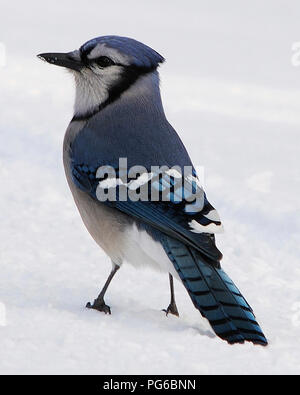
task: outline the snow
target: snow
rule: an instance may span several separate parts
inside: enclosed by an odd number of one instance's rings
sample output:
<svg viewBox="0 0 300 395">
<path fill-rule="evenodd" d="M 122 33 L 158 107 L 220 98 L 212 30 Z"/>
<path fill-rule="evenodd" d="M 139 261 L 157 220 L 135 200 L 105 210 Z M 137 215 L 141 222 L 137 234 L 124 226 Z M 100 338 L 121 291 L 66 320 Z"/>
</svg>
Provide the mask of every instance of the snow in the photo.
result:
<svg viewBox="0 0 300 395">
<path fill-rule="evenodd" d="M 0 67 L 0 140 L 1 210 L 0 247 L 1 263 L 0 290 L 0 373 L 17 374 L 300 374 L 300 271 L 299 264 L 300 242 L 300 178 L 299 174 L 300 68 L 292 65 L 292 49 L 299 40 L 299 1 L 253 1 L 246 4 L 236 1 L 189 2 L 188 7 L 179 1 L 121 2 L 90 1 L 84 10 L 82 2 L 66 0 L 39 3 L 31 0 L 22 5 L 16 1 L 1 1 L 2 29 L 1 44 L 6 50 L 6 67 Z M 218 209 L 226 232 L 217 236 L 218 245 L 224 254 L 223 267 L 250 303 L 269 341 L 267 348 L 247 344 L 230 346 L 215 336 L 207 323 L 194 308 L 183 286 L 176 281 L 175 288 L 180 318 L 165 315 L 161 310 L 169 304 L 168 276 L 146 270 L 140 272 L 125 266 L 118 272 L 109 289 L 106 301 L 112 308 L 112 316 L 85 309 L 85 304 L 96 297 L 110 270 L 110 262 L 85 230 L 67 187 L 62 166 L 61 149 L 64 131 L 72 115 L 74 92 L 71 76 L 61 69 L 43 63 L 34 56 L 40 52 L 73 50 L 91 37 L 106 34 L 131 36 L 152 46 L 168 60 L 161 68 L 163 98 L 168 119 L 180 134 L 196 165 L 204 167 L 206 191 L 211 202 Z"/>
</svg>

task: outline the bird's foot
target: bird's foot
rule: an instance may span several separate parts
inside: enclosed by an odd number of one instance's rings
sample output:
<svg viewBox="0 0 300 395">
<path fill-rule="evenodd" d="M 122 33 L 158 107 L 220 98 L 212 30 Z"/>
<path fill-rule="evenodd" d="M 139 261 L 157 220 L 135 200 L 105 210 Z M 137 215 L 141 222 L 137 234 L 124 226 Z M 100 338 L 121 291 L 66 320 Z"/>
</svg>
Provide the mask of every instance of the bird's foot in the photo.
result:
<svg viewBox="0 0 300 395">
<path fill-rule="evenodd" d="M 179 317 L 179 315 L 177 307 L 175 303 L 170 303 L 167 309 L 163 309 L 162 312 L 163 310 L 166 314 L 166 317 L 169 313 L 174 315 L 178 317 Z"/>
<path fill-rule="evenodd" d="M 86 308 L 98 310 L 98 311 L 103 312 L 106 314 L 111 314 L 111 310 L 109 306 L 105 304 L 104 300 L 99 300 L 95 299 L 93 304 L 92 305 L 89 301 L 86 305 Z"/>
</svg>

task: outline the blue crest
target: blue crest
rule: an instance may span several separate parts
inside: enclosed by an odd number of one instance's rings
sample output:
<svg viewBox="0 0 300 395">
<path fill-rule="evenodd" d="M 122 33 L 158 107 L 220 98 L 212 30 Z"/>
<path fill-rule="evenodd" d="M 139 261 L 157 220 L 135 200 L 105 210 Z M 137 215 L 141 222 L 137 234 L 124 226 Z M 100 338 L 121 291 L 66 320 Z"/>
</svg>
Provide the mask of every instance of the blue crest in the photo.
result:
<svg viewBox="0 0 300 395">
<path fill-rule="evenodd" d="M 160 54 L 148 46 L 136 40 L 130 38 L 111 35 L 107 36 L 103 36 L 92 39 L 87 42 L 81 46 L 80 51 L 83 53 L 87 54 L 92 51 L 95 46 L 99 44 L 104 44 L 108 47 L 115 49 L 124 54 L 130 57 L 133 65 L 140 67 L 152 68 L 156 67 L 165 60 Z"/>
</svg>

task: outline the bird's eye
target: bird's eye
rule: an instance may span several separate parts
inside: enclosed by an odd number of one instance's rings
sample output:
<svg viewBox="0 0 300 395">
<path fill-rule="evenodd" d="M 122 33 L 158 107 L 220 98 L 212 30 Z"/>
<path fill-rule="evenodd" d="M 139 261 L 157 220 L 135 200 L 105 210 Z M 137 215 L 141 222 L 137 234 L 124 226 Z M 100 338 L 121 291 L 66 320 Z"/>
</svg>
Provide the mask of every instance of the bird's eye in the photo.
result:
<svg viewBox="0 0 300 395">
<path fill-rule="evenodd" d="M 96 63 L 101 67 L 107 67 L 115 64 L 114 63 L 110 58 L 109 58 L 105 56 L 102 56 L 100 57 L 96 59 L 95 58 L 95 63 Z"/>
</svg>

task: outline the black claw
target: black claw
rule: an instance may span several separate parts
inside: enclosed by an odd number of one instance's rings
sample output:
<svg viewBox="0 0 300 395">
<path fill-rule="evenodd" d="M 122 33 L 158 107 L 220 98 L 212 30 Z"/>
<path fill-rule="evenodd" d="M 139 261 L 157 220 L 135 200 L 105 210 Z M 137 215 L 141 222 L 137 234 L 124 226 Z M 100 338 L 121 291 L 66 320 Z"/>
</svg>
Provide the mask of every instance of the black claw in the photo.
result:
<svg viewBox="0 0 300 395">
<path fill-rule="evenodd" d="M 111 314 L 111 310 L 109 306 L 104 303 L 104 301 L 100 302 L 95 300 L 92 306 L 90 302 L 89 301 L 86 305 L 86 308 L 93 309 L 98 310 L 96 311 L 104 312 L 106 314 Z"/>
<path fill-rule="evenodd" d="M 167 317 L 169 313 L 174 315 L 178 317 L 179 317 L 178 309 L 177 308 L 176 304 L 170 304 L 167 309 L 163 309 L 162 312 L 163 310 L 166 314 Z"/>
</svg>

